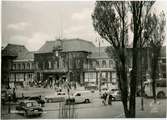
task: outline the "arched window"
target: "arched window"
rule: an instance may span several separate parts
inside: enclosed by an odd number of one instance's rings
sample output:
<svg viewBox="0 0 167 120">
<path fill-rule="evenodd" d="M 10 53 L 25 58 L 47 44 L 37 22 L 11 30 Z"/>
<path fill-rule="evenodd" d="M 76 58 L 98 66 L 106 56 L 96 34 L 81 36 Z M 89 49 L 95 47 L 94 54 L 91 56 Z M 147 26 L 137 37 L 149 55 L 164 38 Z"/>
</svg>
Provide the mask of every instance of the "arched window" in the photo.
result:
<svg viewBox="0 0 167 120">
<path fill-rule="evenodd" d="M 52 67 L 51 61 L 48 62 L 49 68 L 50 70 Z"/>
<path fill-rule="evenodd" d="M 13 70 L 17 69 L 16 68 L 16 64 L 13 64 Z"/>
<path fill-rule="evenodd" d="M 102 62 L 102 67 L 106 67 L 106 61 L 104 59 Z"/>
<path fill-rule="evenodd" d="M 96 67 L 101 67 L 99 65 L 99 61 L 96 61 Z"/>
<path fill-rule="evenodd" d="M 111 69 L 113 62 L 112 60 L 109 60 L 109 66 Z"/>
<path fill-rule="evenodd" d="M 22 66 L 23 69 L 25 69 L 25 63 L 23 63 Z"/>
<path fill-rule="evenodd" d="M 30 69 L 30 63 L 27 63 L 27 69 Z"/>
<path fill-rule="evenodd" d="M 21 64 L 19 62 L 18 67 L 19 71 L 21 68 Z"/>
</svg>

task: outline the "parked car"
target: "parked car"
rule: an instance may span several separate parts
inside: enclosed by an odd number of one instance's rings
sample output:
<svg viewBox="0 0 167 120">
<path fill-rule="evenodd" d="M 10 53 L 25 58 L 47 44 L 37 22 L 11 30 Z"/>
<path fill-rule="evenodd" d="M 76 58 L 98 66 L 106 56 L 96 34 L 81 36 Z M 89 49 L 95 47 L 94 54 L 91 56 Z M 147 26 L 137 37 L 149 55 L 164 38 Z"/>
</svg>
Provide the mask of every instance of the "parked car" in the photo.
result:
<svg viewBox="0 0 167 120">
<path fill-rule="evenodd" d="M 20 103 L 16 106 L 16 110 L 20 111 L 18 112 L 24 114 L 24 116 L 39 115 L 39 116 L 42 115 L 43 111 L 43 110 L 38 103 L 34 100 L 22 100 L 24 101 L 20 101 Z"/>
<path fill-rule="evenodd" d="M 117 100 L 121 100 L 121 93 L 119 89 L 111 89 L 110 95 L 111 93 L 112 97 L 112 100 L 115 100 L 113 101 Z"/>
<path fill-rule="evenodd" d="M 55 94 L 51 94 L 47 96 L 45 96 L 46 102 L 50 102 L 48 103 L 55 102 L 61 102 L 65 101 L 66 96 L 67 98 L 67 93 L 65 92 L 56 92 Z"/>
<path fill-rule="evenodd" d="M 1 100 L 2 104 L 6 103 L 4 102 L 7 101 L 7 93 L 4 89 L 2 92 L 1 90 Z"/>
<path fill-rule="evenodd" d="M 86 90 L 98 90 L 98 86 L 95 84 L 87 84 L 85 87 Z"/>
<path fill-rule="evenodd" d="M 92 101 L 93 93 L 90 91 L 78 91 L 76 92 L 71 96 L 68 98 L 66 98 L 66 102 L 67 104 L 71 102 L 78 103 L 90 103 Z"/>
<path fill-rule="evenodd" d="M 34 100 L 38 102 L 38 104 L 39 104 L 43 107 L 45 103 L 45 100 L 40 96 L 35 96 L 33 97 L 29 97 L 28 100 Z"/>
</svg>

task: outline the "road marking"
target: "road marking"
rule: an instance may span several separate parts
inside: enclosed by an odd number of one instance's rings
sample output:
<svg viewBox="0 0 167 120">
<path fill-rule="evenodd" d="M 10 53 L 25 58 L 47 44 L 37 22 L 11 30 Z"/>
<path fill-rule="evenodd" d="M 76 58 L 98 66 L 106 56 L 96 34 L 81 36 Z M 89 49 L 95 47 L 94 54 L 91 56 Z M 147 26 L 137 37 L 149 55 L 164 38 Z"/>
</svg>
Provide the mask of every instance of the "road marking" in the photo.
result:
<svg viewBox="0 0 167 120">
<path fill-rule="evenodd" d="M 151 113 L 155 113 L 159 111 L 158 110 L 157 107 L 153 107 L 151 110 Z"/>
<path fill-rule="evenodd" d="M 154 103 L 154 99 L 149 105 L 151 107 L 154 105 L 160 105 L 160 101 L 156 101 L 156 103 Z"/>
<path fill-rule="evenodd" d="M 124 113 L 119 114 L 121 115 L 114 116 L 114 118 L 119 118 L 125 115 L 124 114 Z"/>
</svg>

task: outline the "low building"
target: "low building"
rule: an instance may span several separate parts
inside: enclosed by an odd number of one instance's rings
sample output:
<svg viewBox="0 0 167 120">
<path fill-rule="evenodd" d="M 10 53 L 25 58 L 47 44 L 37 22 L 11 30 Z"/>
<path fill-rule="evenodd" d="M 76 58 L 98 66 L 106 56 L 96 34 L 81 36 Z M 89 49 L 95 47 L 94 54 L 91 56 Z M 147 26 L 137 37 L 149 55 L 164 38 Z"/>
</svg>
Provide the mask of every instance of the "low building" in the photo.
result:
<svg viewBox="0 0 167 120">
<path fill-rule="evenodd" d="M 33 52 L 29 52 L 25 47 L 26 46 L 21 45 L 9 44 L 2 50 L 2 80 L 5 86 L 5 83 L 9 86 L 13 88 L 13 87 L 20 86 L 24 87 L 26 85 L 23 83 L 27 83 L 27 82 L 34 79 L 34 57 Z"/>
</svg>

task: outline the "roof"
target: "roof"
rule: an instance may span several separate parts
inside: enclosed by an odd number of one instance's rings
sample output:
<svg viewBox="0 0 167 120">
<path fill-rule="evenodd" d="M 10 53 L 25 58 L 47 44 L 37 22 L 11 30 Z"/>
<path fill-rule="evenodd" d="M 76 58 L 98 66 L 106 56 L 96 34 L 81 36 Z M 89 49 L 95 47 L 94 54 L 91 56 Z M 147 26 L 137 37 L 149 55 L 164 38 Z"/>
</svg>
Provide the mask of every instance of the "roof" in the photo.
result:
<svg viewBox="0 0 167 120">
<path fill-rule="evenodd" d="M 34 52 L 29 52 L 25 46 L 23 45 L 9 44 L 2 50 L 2 56 L 15 56 L 16 58 L 16 60 L 31 59 L 35 58 L 34 57 Z"/>
<path fill-rule="evenodd" d="M 55 47 L 61 46 L 62 48 L 63 52 L 76 51 L 83 51 L 90 52 L 94 49 L 95 45 L 91 42 L 85 40 L 79 39 L 61 39 L 63 40 L 48 41 L 35 53 L 49 53 L 53 51 Z"/>
<path fill-rule="evenodd" d="M 16 60 L 29 60 L 34 59 L 34 52 L 28 52 L 30 51 L 27 52 L 23 53 L 25 52 L 20 53 L 18 57 L 17 56 Z"/>
<path fill-rule="evenodd" d="M 107 55 L 106 50 L 107 46 L 105 47 L 100 47 L 100 57 L 99 54 L 99 47 L 95 47 L 92 51 L 92 54 L 88 57 L 91 58 L 109 58 L 108 53 Z"/>
</svg>

